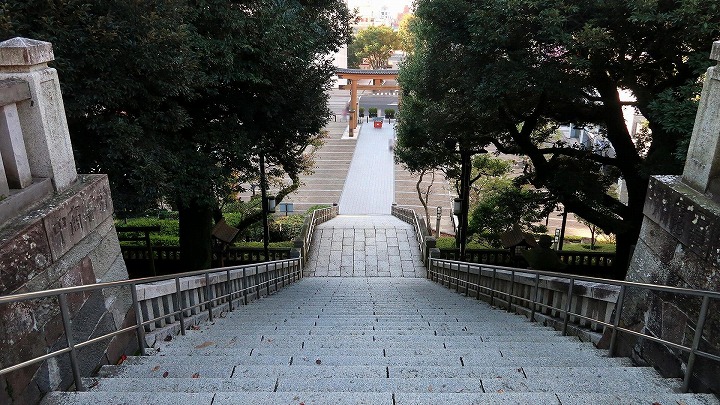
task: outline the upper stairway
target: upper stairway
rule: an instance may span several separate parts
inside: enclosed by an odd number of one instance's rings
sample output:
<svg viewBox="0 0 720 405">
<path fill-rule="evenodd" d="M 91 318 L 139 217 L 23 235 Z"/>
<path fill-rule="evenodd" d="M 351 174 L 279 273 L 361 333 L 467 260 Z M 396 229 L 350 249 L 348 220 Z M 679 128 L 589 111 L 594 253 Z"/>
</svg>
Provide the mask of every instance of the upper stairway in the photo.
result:
<svg viewBox="0 0 720 405">
<path fill-rule="evenodd" d="M 608 358 L 606 353 L 572 337 L 563 337 L 557 332 L 449 290 L 424 278 L 352 277 L 306 277 L 274 294 L 239 307 L 210 322 L 195 326 L 184 336 L 170 336 L 156 344 L 153 355 L 129 358 L 121 365 L 103 367 L 95 378 L 85 380 L 88 392 L 56 392 L 47 396 L 42 404 L 229 404 L 440 404 L 719 404 L 714 395 L 678 394 L 680 380 L 662 378 L 651 368 L 632 367 L 628 359 Z"/>
</svg>

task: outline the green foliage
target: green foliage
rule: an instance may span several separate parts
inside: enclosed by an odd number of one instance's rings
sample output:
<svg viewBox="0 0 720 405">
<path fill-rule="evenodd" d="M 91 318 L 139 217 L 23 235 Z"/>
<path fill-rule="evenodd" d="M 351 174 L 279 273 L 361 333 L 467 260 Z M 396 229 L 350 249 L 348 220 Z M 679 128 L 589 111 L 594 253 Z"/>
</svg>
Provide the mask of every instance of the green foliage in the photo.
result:
<svg viewBox="0 0 720 405">
<path fill-rule="evenodd" d="M 350 59 L 349 66 L 357 67 L 362 60 L 366 60 L 373 69 L 377 69 L 384 68 L 387 64 L 388 59 L 392 56 L 393 51 L 399 47 L 399 39 L 397 33 L 387 26 L 374 26 L 360 30 L 357 34 L 348 48 L 349 60 L 352 54 L 354 58 L 351 65 Z"/>
<path fill-rule="evenodd" d="M 369 107 L 368 110 L 369 117 L 377 117 L 378 111 L 379 110 L 375 107 Z"/>
<path fill-rule="evenodd" d="M 591 244 L 571 243 L 567 243 L 567 242 L 563 244 L 563 251 L 570 251 L 591 252 L 608 253 L 612 253 L 616 251 L 616 245 L 612 243 L 599 242 L 595 244 L 594 249 L 591 250 Z"/>
<path fill-rule="evenodd" d="M 570 210 L 618 237 L 619 259 L 615 262 L 623 271 L 629 257 L 629 247 L 637 237 L 642 220 L 642 210 L 649 175 L 679 173 L 683 162 L 675 159 L 692 130 L 692 113 L 700 85 L 698 79 L 710 64 L 707 57 L 713 41 L 720 37 L 720 7 L 716 2 L 620 0 L 579 2 L 566 0 L 547 2 L 531 0 L 418 0 L 411 29 L 415 45 L 398 77 L 403 91 L 403 114 L 398 129 L 398 158 L 414 169 L 430 165 L 446 165 L 456 158 L 444 151 L 442 143 L 448 138 L 459 141 L 460 149 L 470 150 L 491 143 L 502 153 L 526 155 L 529 161 L 523 176 L 538 189 L 547 189 Z M 630 90 L 636 98 L 634 107 L 647 118 L 650 137 L 646 157 L 636 149 L 623 119 L 619 90 Z M 614 153 L 599 144 L 589 148 L 570 145 L 556 139 L 556 127 L 570 123 L 598 127 Z M 628 183 L 629 201 L 627 207 L 605 192 L 621 176 Z"/>
<path fill-rule="evenodd" d="M 415 21 L 414 14 L 405 14 L 399 23 L 398 36 L 400 47 L 400 49 L 408 53 L 412 53 L 414 49 L 414 43 L 415 39 L 411 28 Z"/>
<path fill-rule="evenodd" d="M 298 175 L 309 167 L 310 161 L 301 155 L 307 146 L 320 140 L 320 132 L 330 115 L 326 91 L 335 68 L 331 61 L 317 56 L 331 54 L 350 39 L 349 12 L 342 0 L 298 1 L 253 0 L 241 3 L 216 0 L 189 2 L 177 0 L 126 1 L 122 0 L 53 2 L 51 7 L 43 0 L 5 1 L 0 18 L 0 37 L 28 36 L 53 43 L 77 165 L 81 172 L 100 172 L 109 174 L 116 209 L 139 211 L 155 207 L 159 201 L 167 201 L 179 210 L 181 218 L 196 218 L 184 233 L 183 240 L 205 245 L 196 251 L 207 256 L 211 214 L 223 196 L 231 196 L 257 176 L 260 152 L 265 155 L 269 178 L 289 177 L 296 188 Z M 282 197 L 290 188 L 281 190 Z"/>
<path fill-rule="evenodd" d="M 160 226 L 160 231 L 156 232 L 150 233 L 151 242 L 153 246 L 179 246 L 179 223 L 177 219 L 163 219 L 156 217 L 136 217 L 120 220 L 116 220 L 114 224 L 118 227 L 129 226 L 127 227 L 152 226 Z M 132 246 L 145 246 L 145 241 L 121 241 L 121 245 Z M 131 233 L 123 233 L 118 236 L 124 235 L 136 237 L 144 236 L 144 233 L 135 232 Z"/>
<path fill-rule="evenodd" d="M 480 193 L 477 203 L 472 207 L 469 224 L 469 233 L 478 240 L 495 247 L 501 247 L 500 235 L 516 226 L 525 232 L 534 233 L 543 233 L 547 230 L 545 226 L 536 224 L 542 221 L 553 207 L 547 205 L 547 194 L 528 187 L 519 187 L 511 179 L 501 178 L 494 181 L 488 181 Z"/>
<path fill-rule="evenodd" d="M 359 107 L 359 116 L 362 117 L 364 116 L 364 109 L 363 107 Z"/>
<path fill-rule="evenodd" d="M 310 215 L 313 211 L 317 211 L 316 210 L 330 207 L 330 205 L 324 204 L 316 204 L 318 205 L 313 205 L 307 208 L 305 212 L 305 216 L 306 216 Z"/>
<path fill-rule="evenodd" d="M 384 110 L 384 116 L 387 118 L 395 118 L 395 110 L 390 108 Z"/>
</svg>

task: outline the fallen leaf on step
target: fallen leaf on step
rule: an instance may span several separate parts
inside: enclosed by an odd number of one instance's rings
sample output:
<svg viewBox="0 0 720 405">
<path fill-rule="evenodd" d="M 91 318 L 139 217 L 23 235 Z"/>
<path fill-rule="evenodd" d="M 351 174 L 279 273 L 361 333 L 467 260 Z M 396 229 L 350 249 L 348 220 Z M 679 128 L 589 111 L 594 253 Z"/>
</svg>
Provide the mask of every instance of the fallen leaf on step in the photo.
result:
<svg viewBox="0 0 720 405">
<path fill-rule="evenodd" d="M 156 366 L 151 370 L 154 372 L 159 370 L 160 368 L 159 364 L 158 366 Z"/>
<path fill-rule="evenodd" d="M 320 359 L 316 359 L 315 363 L 318 365 L 322 364 L 321 363 L 321 360 Z"/>
<path fill-rule="evenodd" d="M 172 340 L 174 338 L 170 335 L 167 335 L 164 339 L 165 342 L 168 342 Z"/>
<path fill-rule="evenodd" d="M 169 372 L 167 371 L 165 371 L 162 376 L 164 377 L 162 378 L 167 378 L 169 374 Z"/>
<path fill-rule="evenodd" d="M 117 363 L 117 365 L 119 365 L 123 363 L 127 358 L 127 356 L 123 354 L 119 359 Z"/>
<path fill-rule="evenodd" d="M 501 389 L 496 392 L 498 393 L 504 393 L 504 390 Z"/>
<path fill-rule="evenodd" d="M 200 376 L 201 375 L 197 372 L 193 374 L 192 377 L 193 378 L 199 378 Z"/>
<path fill-rule="evenodd" d="M 208 347 L 214 345 L 215 343 L 211 341 L 207 341 L 199 345 L 195 346 L 196 349 L 200 349 Z"/>
<path fill-rule="evenodd" d="M 428 392 L 433 392 L 433 388 L 432 385 L 429 385 L 428 388 Z"/>
<path fill-rule="evenodd" d="M 195 330 L 200 330 L 200 326 L 198 325 L 192 325 L 190 328 L 190 329 Z"/>
</svg>

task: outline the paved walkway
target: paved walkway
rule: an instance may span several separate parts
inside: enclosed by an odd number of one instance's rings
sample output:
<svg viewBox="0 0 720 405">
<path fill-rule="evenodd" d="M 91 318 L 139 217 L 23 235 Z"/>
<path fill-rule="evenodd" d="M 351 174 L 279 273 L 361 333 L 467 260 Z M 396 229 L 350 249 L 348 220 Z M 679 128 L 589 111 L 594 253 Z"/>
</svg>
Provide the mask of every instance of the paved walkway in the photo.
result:
<svg viewBox="0 0 720 405">
<path fill-rule="evenodd" d="M 421 261 L 420 252 L 412 226 L 392 216 L 353 216 L 341 215 L 318 226 L 315 231 L 309 258 L 304 271 L 306 276 L 378 277 L 425 277 L 425 269 Z"/>
<path fill-rule="evenodd" d="M 394 165 L 393 152 L 389 146 L 393 136 L 393 126 L 385 122 L 382 128 L 376 128 L 370 123 L 362 125 L 339 204 L 339 214 L 358 215 L 389 215 L 394 198 Z"/>
</svg>

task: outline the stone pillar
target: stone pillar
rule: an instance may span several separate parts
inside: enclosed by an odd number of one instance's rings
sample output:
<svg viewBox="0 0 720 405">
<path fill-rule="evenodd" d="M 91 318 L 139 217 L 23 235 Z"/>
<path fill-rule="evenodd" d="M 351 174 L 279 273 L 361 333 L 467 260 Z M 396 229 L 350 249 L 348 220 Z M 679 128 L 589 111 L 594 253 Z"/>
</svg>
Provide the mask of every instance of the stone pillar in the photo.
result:
<svg viewBox="0 0 720 405">
<path fill-rule="evenodd" d="M 25 81 L 29 86 L 30 98 L 17 103 L 17 114 L 22 131 L 29 161 L 30 171 L 34 177 L 51 178 L 56 191 L 62 191 L 77 179 L 77 175 L 57 72 L 55 69 L 48 67 L 47 63 L 54 60 L 52 45 L 47 42 L 17 37 L 0 43 L 0 80 L 13 79 Z"/>
<path fill-rule="evenodd" d="M 627 280 L 631 281 L 707 290 L 720 291 L 720 66 L 708 68 L 683 176 L 653 176 L 650 181 L 644 209 L 644 219 L 639 239 L 629 267 Z M 686 346 L 692 345 L 701 300 L 681 295 L 657 294 L 630 288 L 621 322 L 625 327 Z M 688 359 L 687 354 L 641 339 L 621 335 L 620 353 L 634 357 L 638 362 L 651 364 L 657 367 L 667 376 L 683 376 Z M 700 391 L 720 391 L 720 364 L 698 358 L 691 381 L 691 388 Z M 704 331 L 700 349 L 720 356 L 720 302 L 714 300 L 711 305 Z M 711 58 L 720 61 L 720 41 L 714 43 Z"/>
</svg>

